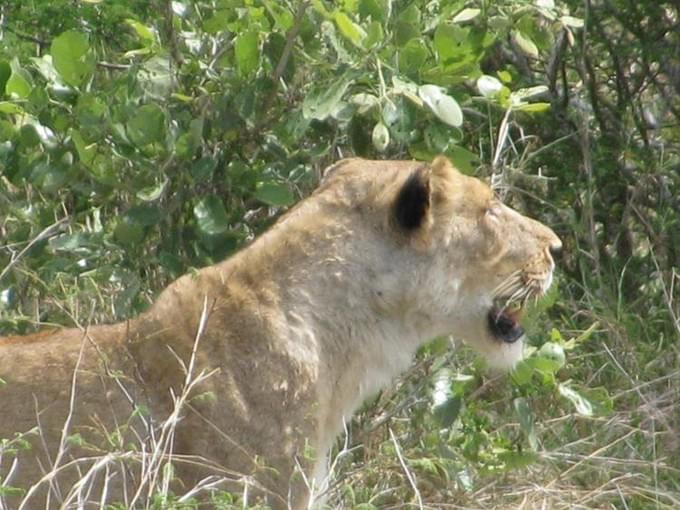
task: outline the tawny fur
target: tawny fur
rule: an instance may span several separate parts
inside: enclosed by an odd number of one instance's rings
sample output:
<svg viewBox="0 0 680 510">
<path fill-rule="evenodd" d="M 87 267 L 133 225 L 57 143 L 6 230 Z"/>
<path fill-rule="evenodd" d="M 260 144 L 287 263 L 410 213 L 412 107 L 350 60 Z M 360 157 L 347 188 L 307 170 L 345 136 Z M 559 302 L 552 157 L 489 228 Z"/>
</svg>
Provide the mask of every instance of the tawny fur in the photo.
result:
<svg viewBox="0 0 680 510">
<path fill-rule="evenodd" d="M 493 365 L 510 366 L 521 357 L 522 342 L 504 343 L 491 335 L 486 320 L 496 289 L 514 271 L 546 291 L 554 267 L 549 251 L 561 242 L 549 228 L 498 203 L 489 188 L 479 180 L 459 174 L 443 157 L 428 165 L 416 162 L 344 160 L 331 167 L 318 190 L 290 211 L 256 241 L 226 261 L 180 278 L 163 291 L 149 311 L 125 323 L 0 339 L 0 376 L 6 383 L 0 390 L 0 439 L 38 427 L 41 433 L 29 436 L 33 448 L 21 451 L 8 485 L 27 488 L 35 484 L 52 465 L 59 449 L 70 404 L 74 403 L 66 435 L 80 434 L 85 444 L 67 446 L 57 479 L 44 481 L 25 508 L 57 507 L 88 466 L 85 457 L 99 458 L 107 448 L 105 435 L 118 431 L 122 445 L 147 441 L 149 420 L 157 424 L 170 414 L 174 395 L 180 394 L 186 378 L 179 359 L 188 364 L 204 306 L 207 302 L 207 326 L 198 341 L 195 370 L 218 370 L 197 388 L 183 410 L 174 441 L 178 473 L 186 489 L 209 473 L 253 475 L 273 506 L 301 508 L 307 504 L 310 486 L 319 487 L 324 481 L 327 451 L 361 402 L 407 368 L 417 348 L 434 336 L 452 334 L 482 352 Z M 405 230 L 394 221 L 395 197 L 413 172 L 418 172 L 430 196 L 425 216 L 417 229 Z M 117 473 L 108 485 L 110 503 L 134 493 L 135 467 L 126 474 Z M 5 453 L 0 466 L 0 483 L 10 470 L 12 459 Z M 149 410 L 145 423 L 131 412 L 141 405 Z"/>
</svg>

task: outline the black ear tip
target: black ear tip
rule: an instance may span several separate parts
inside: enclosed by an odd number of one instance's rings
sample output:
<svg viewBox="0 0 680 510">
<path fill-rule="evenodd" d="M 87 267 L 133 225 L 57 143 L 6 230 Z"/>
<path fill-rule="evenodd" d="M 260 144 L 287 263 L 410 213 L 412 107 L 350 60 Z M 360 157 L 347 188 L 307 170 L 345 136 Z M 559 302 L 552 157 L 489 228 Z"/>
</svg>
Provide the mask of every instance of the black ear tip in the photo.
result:
<svg viewBox="0 0 680 510">
<path fill-rule="evenodd" d="M 426 218 L 430 204 L 430 187 L 428 178 L 425 169 L 419 168 L 408 177 L 400 189 L 395 202 L 394 212 L 397 224 L 405 230 L 410 231 L 417 229 L 423 224 Z"/>
</svg>

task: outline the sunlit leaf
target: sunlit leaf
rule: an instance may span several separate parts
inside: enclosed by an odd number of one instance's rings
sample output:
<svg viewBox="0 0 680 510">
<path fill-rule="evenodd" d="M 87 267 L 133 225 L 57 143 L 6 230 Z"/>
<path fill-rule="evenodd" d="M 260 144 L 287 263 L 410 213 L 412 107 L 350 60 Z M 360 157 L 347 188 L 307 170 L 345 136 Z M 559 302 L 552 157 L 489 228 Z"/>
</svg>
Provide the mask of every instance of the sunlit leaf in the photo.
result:
<svg viewBox="0 0 680 510">
<path fill-rule="evenodd" d="M 418 90 L 419 97 L 423 100 L 438 118 L 449 125 L 457 127 L 462 125 L 463 119 L 463 114 L 456 100 L 450 96 L 444 93 L 440 86 L 433 85 L 421 85 Z"/>
<path fill-rule="evenodd" d="M 584 397 L 576 391 L 564 384 L 558 384 L 558 390 L 560 394 L 572 402 L 577 412 L 585 416 L 591 416 L 593 412 L 592 404 Z"/>
<path fill-rule="evenodd" d="M 372 142 L 374 146 L 379 152 L 383 152 L 387 147 L 389 145 L 390 137 L 389 131 L 383 122 L 378 122 L 374 127 L 372 134 Z"/>
<path fill-rule="evenodd" d="M 487 97 L 492 97 L 496 95 L 501 90 L 503 86 L 501 82 L 496 78 L 492 76 L 487 75 L 483 75 L 477 79 L 477 87 L 479 91 L 482 96 Z"/>
<path fill-rule="evenodd" d="M 352 21 L 345 13 L 338 11 L 334 17 L 336 23 L 342 35 L 352 42 L 355 46 L 361 47 L 363 39 L 366 37 L 366 32 L 357 24 Z"/>
<path fill-rule="evenodd" d="M 92 164 L 97 153 L 97 146 L 93 143 L 88 145 L 84 140 L 81 134 L 78 130 L 71 130 L 71 139 L 72 139 L 77 151 L 79 159 L 86 167 L 91 167 Z"/>
<path fill-rule="evenodd" d="M 24 70 L 16 57 L 11 62 L 10 66 L 11 68 L 11 74 L 6 83 L 5 87 L 5 91 L 7 95 L 23 99 L 28 97 L 32 89 L 32 82 L 30 76 L 27 71 Z"/>
<path fill-rule="evenodd" d="M 238 71 L 241 76 L 247 76 L 251 74 L 258 68 L 260 55 L 259 42 L 259 33 L 256 31 L 248 31 L 238 36 L 234 44 L 234 49 L 237 67 Z"/>
<path fill-rule="evenodd" d="M 229 223 L 224 204 L 220 198 L 215 195 L 211 195 L 200 199 L 193 209 L 193 212 L 199 228 L 204 233 L 210 235 L 217 235 L 226 232 L 229 228 Z"/>
<path fill-rule="evenodd" d="M 477 8 L 465 8 L 457 14 L 454 17 L 452 21 L 456 23 L 461 23 L 473 20 L 480 14 L 481 10 Z"/>
<path fill-rule="evenodd" d="M 537 113 L 544 112 L 550 109 L 551 106 L 550 103 L 540 102 L 534 103 L 522 104 L 513 108 L 515 111 L 519 111 L 529 113 Z"/>
<path fill-rule="evenodd" d="M 363 93 L 359 93 L 351 96 L 351 102 L 358 107 L 358 112 L 363 114 L 373 108 L 378 106 L 380 102 L 378 97 L 372 94 Z"/>
<path fill-rule="evenodd" d="M 318 87 L 308 94 L 303 101 L 303 115 L 307 118 L 322 120 L 326 119 L 336 108 L 350 84 L 355 80 L 347 74 L 346 74 L 328 86 Z"/>
<path fill-rule="evenodd" d="M 563 25 L 573 28 L 583 28 L 584 24 L 584 19 L 578 18 L 571 16 L 563 16 L 559 18 Z"/>
<path fill-rule="evenodd" d="M 46 54 L 39 58 L 37 57 L 32 58 L 33 63 L 43 77 L 49 82 L 59 82 L 60 78 L 59 74 L 53 65 L 52 56 L 48 54 Z"/>
<path fill-rule="evenodd" d="M 154 201 L 162 196 L 169 182 L 170 181 L 166 178 L 160 182 L 156 185 L 141 189 L 136 194 L 137 198 L 144 201 Z"/>
<path fill-rule="evenodd" d="M 512 92 L 511 97 L 511 101 L 513 105 L 518 105 L 527 100 L 545 93 L 548 91 L 548 86 L 541 85 L 527 88 L 523 88 Z"/>
<path fill-rule="evenodd" d="M 165 114 L 161 108 L 155 104 L 147 104 L 139 108 L 134 116 L 127 124 L 127 133 L 131 140 L 138 145 L 144 145 L 162 140 L 165 134 Z"/>
<path fill-rule="evenodd" d="M 63 33 L 53 40 L 51 46 L 50 51 L 54 67 L 65 82 L 70 85 L 76 87 L 80 86 L 85 79 L 91 75 L 94 70 L 95 63 L 90 51 L 90 47 L 87 36 L 84 33 L 72 30 Z"/>
<path fill-rule="evenodd" d="M 551 342 L 545 342 L 538 351 L 538 355 L 546 358 L 551 359 L 558 363 L 560 367 L 564 366 L 566 359 L 563 347 L 561 345 Z"/>
<path fill-rule="evenodd" d="M 143 42 L 146 47 L 154 43 L 155 39 L 155 34 L 153 29 L 143 24 L 136 20 L 132 19 L 125 19 L 126 23 L 133 29 L 138 36 Z"/>
<path fill-rule="evenodd" d="M 11 114 L 23 114 L 24 110 L 18 105 L 13 103 L 4 101 L 0 101 L 0 113 Z"/>
<path fill-rule="evenodd" d="M 434 47 L 441 63 L 446 64 L 452 61 L 459 61 L 464 59 L 472 53 L 472 50 L 467 43 L 467 37 L 469 33 L 469 28 L 463 27 L 453 24 L 441 23 L 436 29 L 434 35 Z"/>
<path fill-rule="evenodd" d="M 513 36 L 515 41 L 521 50 L 527 55 L 534 58 L 538 58 L 539 54 L 539 51 L 536 45 L 531 38 L 527 35 L 520 31 L 513 31 Z"/>
</svg>

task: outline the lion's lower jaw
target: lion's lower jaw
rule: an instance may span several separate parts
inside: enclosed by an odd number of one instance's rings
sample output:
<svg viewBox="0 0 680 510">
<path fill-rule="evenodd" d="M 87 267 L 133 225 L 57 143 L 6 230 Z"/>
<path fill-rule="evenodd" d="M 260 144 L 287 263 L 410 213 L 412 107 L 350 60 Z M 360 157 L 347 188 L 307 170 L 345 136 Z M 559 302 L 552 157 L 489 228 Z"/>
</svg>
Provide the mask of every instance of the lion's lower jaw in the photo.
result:
<svg viewBox="0 0 680 510">
<path fill-rule="evenodd" d="M 481 354 L 489 368 L 495 371 L 504 372 L 511 370 L 515 365 L 523 359 L 524 355 L 525 335 L 523 335 L 518 339 L 511 343 L 504 342 L 498 339 L 489 338 L 485 340 L 484 345 L 473 345 L 473 348 Z"/>
</svg>

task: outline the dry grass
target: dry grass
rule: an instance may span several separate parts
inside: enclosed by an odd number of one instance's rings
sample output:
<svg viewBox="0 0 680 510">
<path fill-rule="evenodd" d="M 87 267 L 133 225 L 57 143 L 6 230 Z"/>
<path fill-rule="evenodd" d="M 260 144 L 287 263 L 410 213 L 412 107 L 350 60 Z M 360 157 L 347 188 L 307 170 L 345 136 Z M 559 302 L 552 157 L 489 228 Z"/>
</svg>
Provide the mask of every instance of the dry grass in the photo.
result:
<svg viewBox="0 0 680 510">
<path fill-rule="evenodd" d="M 201 498 L 205 500 L 211 492 L 227 482 L 240 485 L 244 488 L 240 495 L 245 508 L 248 504 L 250 491 L 254 489 L 261 491 L 266 490 L 248 476 L 228 471 L 201 458 L 173 455 L 173 448 L 176 428 L 195 388 L 215 374 L 217 370 L 196 372 L 195 360 L 209 315 L 208 299 L 206 297 L 190 360 L 186 363 L 177 356 L 178 368 L 185 374 L 184 384 L 180 393 L 173 396 L 173 410 L 165 419 L 154 422 L 151 417 L 140 416 L 148 432 L 144 438 L 136 434 L 137 444 L 91 456 L 73 459 L 69 457 L 68 450 L 75 400 L 79 360 L 74 371 L 70 393 L 69 412 L 64 422 L 58 452 L 41 478 L 32 487 L 22 488 L 25 492 L 17 508 L 10 507 L 5 498 L 0 497 L 0 510 L 32 510 L 38 508 L 33 497 L 44 488 L 49 487 L 45 508 L 76 509 L 97 507 L 103 509 L 114 503 L 120 508 L 185 508 Z M 29 436 L 37 436 L 44 443 L 44 435 L 38 419 L 34 430 L 18 434 L 0 445 L 0 466 L 8 462 L 10 467 L 0 485 L 4 488 L 12 487 L 12 477 L 20 465 L 13 452 L 24 447 Z M 174 466 L 179 463 L 197 464 L 213 473 L 182 492 L 176 493 L 178 486 L 174 483 Z M 81 475 L 75 484 L 64 486 L 60 482 L 60 474 L 75 467 Z M 91 340 L 85 327 L 83 344 Z M 120 381 L 116 379 L 123 392 L 131 398 Z M 121 485 L 125 488 L 120 492 Z"/>
</svg>

